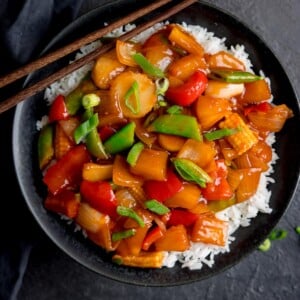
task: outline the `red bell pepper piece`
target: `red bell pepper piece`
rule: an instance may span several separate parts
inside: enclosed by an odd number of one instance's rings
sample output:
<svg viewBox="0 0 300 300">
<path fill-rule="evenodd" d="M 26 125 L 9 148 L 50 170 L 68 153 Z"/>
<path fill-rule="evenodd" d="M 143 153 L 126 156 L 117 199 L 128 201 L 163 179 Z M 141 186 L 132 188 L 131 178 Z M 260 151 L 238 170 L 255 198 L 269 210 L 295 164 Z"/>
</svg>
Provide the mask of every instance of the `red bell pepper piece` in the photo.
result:
<svg viewBox="0 0 300 300">
<path fill-rule="evenodd" d="M 108 215 L 114 219 L 116 219 L 117 215 L 116 209 L 118 204 L 115 195 L 109 182 L 105 181 L 89 182 L 91 181 L 82 180 L 80 188 L 80 192 L 83 197 L 91 206 L 99 211 L 104 214 Z"/>
<path fill-rule="evenodd" d="M 245 108 L 244 109 L 244 114 L 246 117 L 249 113 L 254 112 L 268 112 L 272 107 L 270 103 L 266 102 L 260 102 L 262 103 L 250 105 Z"/>
<path fill-rule="evenodd" d="M 180 209 L 173 209 L 172 211 L 171 209 L 170 217 L 167 223 L 168 226 L 174 226 L 179 225 L 181 224 L 185 226 L 189 226 L 194 224 L 198 218 L 198 215 L 193 213 L 186 210 Z"/>
<path fill-rule="evenodd" d="M 50 192 L 55 195 L 64 188 L 68 186 L 75 187 L 80 184 L 82 176 L 82 170 L 83 164 L 89 162 L 91 158 L 89 153 L 84 145 L 80 145 L 72 148 L 59 160 L 55 164 L 48 168 L 43 179 L 44 182 L 47 186 Z"/>
<path fill-rule="evenodd" d="M 174 195 L 181 190 L 183 183 L 171 169 L 168 169 L 167 173 L 167 177 L 165 181 L 151 180 L 149 180 L 144 183 L 144 189 L 149 199 L 154 199 L 158 201 L 163 202 Z"/>
<path fill-rule="evenodd" d="M 225 161 L 221 159 L 216 161 L 217 168 L 216 171 L 212 172 L 208 175 L 212 176 L 213 182 L 209 183 L 206 184 L 206 187 L 201 189 L 202 193 L 202 196 L 207 200 L 228 200 L 232 198 L 233 194 L 233 192 L 226 178 L 227 178 L 228 171 L 226 166 L 224 162 Z"/>
<path fill-rule="evenodd" d="M 99 134 L 102 142 L 106 140 L 115 133 L 116 133 L 116 130 L 112 127 L 108 125 L 104 125 L 106 126 L 101 127 L 99 131 Z"/>
<path fill-rule="evenodd" d="M 49 114 L 49 122 L 50 122 L 68 119 L 69 115 L 65 102 L 65 97 L 62 95 L 58 95 L 53 102 L 50 109 Z"/>
<path fill-rule="evenodd" d="M 79 199 L 73 191 L 69 190 L 64 190 L 59 193 L 55 195 L 49 194 L 46 199 L 44 203 L 45 207 L 49 210 L 58 213 L 60 213 L 70 218 L 74 218 L 77 216 L 79 208 L 80 203 Z"/>
<path fill-rule="evenodd" d="M 142 248 L 145 251 L 147 251 L 153 243 L 163 236 L 164 234 L 161 228 L 157 226 L 156 227 L 150 230 L 147 234 L 143 241 Z"/>
<path fill-rule="evenodd" d="M 181 85 L 180 86 L 170 87 L 169 88 L 166 93 L 166 98 L 172 102 L 173 102 L 178 105 L 185 106 L 187 106 L 193 103 L 205 90 L 207 86 L 208 81 L 207 77 L 202 71 L 198 70 L 192 75 L 191 76 L 187 81 Z"/>
</svg>

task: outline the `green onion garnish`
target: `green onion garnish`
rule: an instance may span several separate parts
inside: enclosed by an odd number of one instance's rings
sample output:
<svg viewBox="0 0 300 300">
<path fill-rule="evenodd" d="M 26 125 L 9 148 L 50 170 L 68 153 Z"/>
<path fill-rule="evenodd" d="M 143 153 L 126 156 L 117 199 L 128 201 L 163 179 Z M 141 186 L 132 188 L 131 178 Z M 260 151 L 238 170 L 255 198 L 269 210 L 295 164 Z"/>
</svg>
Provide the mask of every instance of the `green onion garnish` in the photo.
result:
<svg viewBox="0 0 300 300">
<path fill-rule="evenodd" d="M 170 160 L 174 163 L 175 168 L 179 174 L 184 180 L 197 183 L 200 187 L 206 187 L 206 183 L 208 182 L 212 182 L 212 180 L 210 176 L 201 168 L 193 162 L 187 159 L 183 158 L 174 158 Z"/>
<path fill-rule="evenodd" d="M 145 224 L 143 220 L 133 209 L 122 206 L 117 206 L 117 210 L 116 208 L 117 213 L 121 216 L 123 216 L 131 218 L 136 221 L 139 225 L 139 226 L 144 227 L 145 225 Z"/>
<path fill-rule="evenodd" d="M 211 68 L 208 77 L 212 79 L 217 80 L 224 81 L 230 83 L 243 83 L 252 82 L 263 79 L 263 77 L 253 74 L 249 72 L 242 71 L 232 70 L 217 68 Z"/>
<path fill-rule="evenodd" d="M 157 67 L 150 63 L 144 55 L 140 53 L 134 53 L 132 57 L 135 62 L 142 68 L 144 72 L 151 76 L 158 78 L 162 78 L 166 76 L 165 75 L 163 71 Z"/>
<path fill-rule="evenodd" d="M 181 114 L 183 109 L 183 107 L 178 105 L 174 105 L 172 106 L 167 109 L 167 113 L 172 114 Z"/>
<path fill-rule="evenodd" d="M 137 142 L 137 143 L 133 145 L 131 149 L 129 150 L 126 161 L 130 164 L 128 165 L 134 166 L 136 163 L 140 154 L 144 148 L 144 144 L 141 142 Z"/>
<path fill-rule="evenodd" d="M 140 98 L 138 86 L 138 82 L 136 81 L 135 80 L 130 88 L 129 88 L 124 97 L 125 99 L 125 104 L 127 108 L 131 110 L 132 113 L 137 114 L 140 112 Z"/>
<path fill-rule="evenodd" d="M 116 232 L 112 233 L 112 237 L 111 237 L 113 242 L 119 241 L 119 240 L 127 238 L 132 236 L 135 235 L 136 232 L 135 229 L 130 229 L 128 230 L 122 231 L 120 232 Z"/>
<path fill-rule="evenodd" d="M 83 96 L 82 100 L 82 104 L 85 109 L 89 109 L 94 107 L 98 105 L 99 105 L 100 101 L 100 97 L 97 95 L 93 93 L 91 93 Z"/>
<path fill-rule="evenodd" d="M 169 212 L 170 211 L 169 208 L 164 205 L 158 201 L 154 199 L 152 200 L 147 201 L 144 203 L 146 208 L 155 213 L 161 215 L 163 215 Z"/>
<path fill-rule="evenodd" d="M 259 245 L 258 249 L 261 251 L 265 252 L 269 250 L 271 246 L 271 242 L 269 238 L 268 238 L 260 245 Z"/>
<path fill-rule="evenodd" d="M 158 78 L 155 82 L 156 87 L 156 91 L 157 95 L 159 95 L 164 96 L 169 86 L 169 80 L 165 77 L 161 78 Z"/>
<path fill-rule="evenodd" d="M 232 135 L 240 131 L 240 129 L 238 128 L 225 128 L 217 130 L 216 130 L 209 132 L 205 133 L 204 136 L 208 141 L 212 141 L 218 139 L 220 139 L 224 137 Z"/>
<path fill-rule="evenodd" d="M 285 238 L 287 236 L 288 232 L 286 230 L 280 229 L 275 229 L 273 230 L 272 230 L 268 237 L 271 241 L 276 240 L 281 240 Z"/>
<path fill-rule="evenodd" d="M 99 114 L 95 113 L 89 119 L 82 123 L 75 129 L 74 134 L 74 139 L 77 145 L 78 144 L 86 137 L 87 133 L 88 134 L 94 129 L 98 126 L 99 122 L 98 115 Z"/>
</svg>

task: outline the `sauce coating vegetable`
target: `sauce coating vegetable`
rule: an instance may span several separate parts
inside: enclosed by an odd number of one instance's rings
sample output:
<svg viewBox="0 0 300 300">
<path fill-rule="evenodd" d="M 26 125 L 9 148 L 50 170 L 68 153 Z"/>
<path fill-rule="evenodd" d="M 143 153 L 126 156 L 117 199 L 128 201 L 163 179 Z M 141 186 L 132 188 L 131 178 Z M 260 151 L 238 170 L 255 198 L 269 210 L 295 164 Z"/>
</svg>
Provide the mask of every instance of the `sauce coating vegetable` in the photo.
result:
<svg viewBox="0 0 300 300">
<path fill-rule="evenodd" d="M 144 43 L 117 41 L 116 48 L 98 58 L 92 70 L 90 78 L 85 78 L 77 88 L 66 96 L 58 95 L 49 110 L 50 123 L 40 132 L 38 144 L 39 166 L 44 173 L 43 181 L 49 190 L 44 204 L 48 210 L 68 216 L 84 229 L 92 241 L 112 254 L 114 262 L 134 267 L 155 268 L 163 267 L 164 251 L 187 251 L 193 243 L 201 243 L 223 247 L 227 244 L 228 223 L 217 218 L 216 212 L 237 203 L 246 201 L 256 193 L 262 172 L 266 172 L 272 159 L 272 148 L 266 141 L 269 134 L 280 131 L 288 118 L 294 114 L 285 104 L 275 105 L 270 102 L 271 91 L 266 79 L 246 71 L 244 64 L 230 53 L 223 50 L 212 55 L 207 53 L 194 37 L 177 24 L 170 24 L 150 36 Z"/>
</svg>

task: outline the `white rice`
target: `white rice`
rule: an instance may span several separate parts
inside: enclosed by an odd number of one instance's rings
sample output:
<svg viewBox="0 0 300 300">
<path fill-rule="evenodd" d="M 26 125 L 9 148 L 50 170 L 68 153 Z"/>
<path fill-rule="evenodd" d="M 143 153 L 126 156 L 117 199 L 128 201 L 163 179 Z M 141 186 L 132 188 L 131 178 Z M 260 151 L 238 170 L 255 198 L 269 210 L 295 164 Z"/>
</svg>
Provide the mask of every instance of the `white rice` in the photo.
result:
<svg viewBox="0 0 300 300">
<path fill-rule="evenodd" d="M 259 186 L 256 194 L 247 201 L 232 206 L 221 211 L 216 214 L 218 218 L 229 222 L 229 235 L 226 245 L 223 247 L 201 243 L 192 243 L 189 250 L 182 252 L 165 252 L 164 267 L 173 267 L 178 261 L 182 263 L 182 267 L 186 267 L 192 270 L 199 270 L 205 265 L 212 267 L 214 263 L 214 258 L 216 255 L 230 251 L 230 243 L 235 240 L 234 233 L 240 227 L 245 227 L 250 225 L 251 219 L 256 217 L 258 213 L 264 213 L 268 214 L 272 212 L 269 203 L 271 193 L 267 188 L 269 184 L 275 182 L 270 176 L 273 171 L 272 167 L 278 158 L 273 148 L 273 160 L 269 163 L 270 169 L 261 175 Z M 225 46 L 226 38 L 217 38 L 213 32 L 208 32 L 207 29 L 197 25 L 188 25 L 182 22 L 182 26 L 195 37 L 198 42 L 202 45 L 207 53 L 213 54 L 221 50 L 227 50 L 244 63 L 247 71 L 252 72 L 252 64 L 243 45 Z M 49 106 L 58 94 L 68 95 L 80 82 L 87 73 L 92 69 L 93 63 L 90 63 L 49 86 L 45 91 L 44 97 Z M 149 36 L 167 23 L 159 23 L 137 36 L 133 40 L 143 42 Z M 101 42 L 95 42 L 80 49 L 75 58 L 75 60 L 85 55 L 101 45 Z M 136 25 L 129 24 L 124 27 L 118 28 L 107 36 L 117 37 L 134 28 Z M 42 120 L 37 122 L 37 129 L 40 130 L 48 121 L 47 117 L 43 117 Z M 275 135 L 271 134 L 267 139 L 267 143 L 272 146 L 275 141 Z M 261 70 L 259 74 L 265 76 Z M 266 80 L 270 85 L 270 80 Z M 268 100 L 272 102 L 272 98 Z"/>
</svg>

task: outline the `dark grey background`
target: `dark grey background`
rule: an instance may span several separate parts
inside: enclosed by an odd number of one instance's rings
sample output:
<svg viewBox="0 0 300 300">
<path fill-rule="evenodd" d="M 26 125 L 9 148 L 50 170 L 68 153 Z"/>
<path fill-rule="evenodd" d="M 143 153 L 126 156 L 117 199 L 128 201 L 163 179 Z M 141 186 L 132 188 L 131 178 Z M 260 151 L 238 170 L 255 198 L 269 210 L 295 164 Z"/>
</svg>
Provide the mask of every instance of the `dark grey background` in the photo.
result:
<svg viewBox="0 0 300 300">
<path fill-rule="evenodd" d="M 34 244 L 18 297 L 19 300 L 28 300 L 35 299 L 46 300 L 55 299 L 59 300 L 96 299 L 213 299 L 282 299 L 290 300 L 300 299 L 300 236 L 294 232 L 294 228 L 300 224 L 299 214 L 300 210 L 300 188 L 297 194 L 278 226 L 288 231 L 288 237 L 281 241 L 276 241 L 268 252 L 264 253 L 255 251 L 238 264 L 225 272 L 214 277 L 200 282 L 176 287 L 164 288 L 138 287 L 120 283 L 99 276 L 75 262 L 64 253 L 47 238 L 27 212 L 26 223 L 21 225 L 34 230 L 30 236 L 33 240 Z M 300 43 L 299 39 L 300 23 L 300 0 L 216 0 L 206 2 L 211 3 L 237 17 L 259 35 L 274 52 L 286 71 L 298 95 L 300 94 Z M 104 2 L 99 0 L 85 0 L 79 14 L 84 13 Z M 5 132 L 1 129 L 2 148 L 6 144 L 10 144 L 10 132 Z M 8 112 L 3 118 L 11 118 L 12 113 Z M 2 197 L 1 201 L 6 200 Z"/>
</svg>

